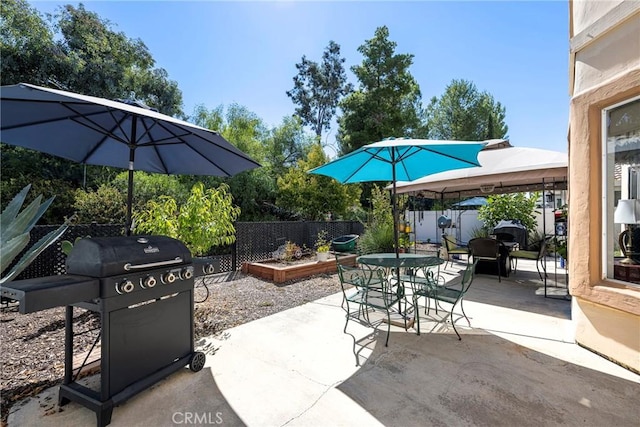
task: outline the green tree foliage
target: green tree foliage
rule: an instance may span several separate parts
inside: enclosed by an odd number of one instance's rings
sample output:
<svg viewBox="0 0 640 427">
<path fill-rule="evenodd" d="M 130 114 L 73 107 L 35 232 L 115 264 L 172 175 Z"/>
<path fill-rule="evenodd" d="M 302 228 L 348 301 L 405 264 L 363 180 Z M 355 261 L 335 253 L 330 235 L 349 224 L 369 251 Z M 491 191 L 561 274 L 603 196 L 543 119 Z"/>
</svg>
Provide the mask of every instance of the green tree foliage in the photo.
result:
<svg viewBox="0 0 640 427">
<path fill-rule="evenodd" d="M 48 84 L 52 76 L 59 75 L 66 67 L 65 55 L 54 41 L 54 34 L 52 30 L 42 18 L 35 8 L 30 7 L 26 0 L 3 0 L 0 4 L 0 16 L 1 20 L 0 31 L 0 79 L 3 85 L 27 82 L 42 85 Z"/>
<path fill-rule="evenodd" d="M 2 167 L 1 181 L 2 189 L 0 195 L 2 204 L 6 204 L 11 200 L 11 196 L 17 193 L 27 185 L 31 184 L 34 191 L 48 197 L 56 196 L 53 202 L 42 218 L 42 224 L 61 224 L 69 214 L 74 201 L 74 191 L 85 184 L 85 166 L 53 156 L 18 147 L 1 144 L 0 156 Z M 111 175 L 105 172 L 111 168 L 95 166 L 86 166 L 86 187 L 98 186 L 100 182 L 107 182 Z M 26 200 L 30 200 L 29 194 Z"/>
<path fill-rule="evenodd" d="M 169 80 L 165 70 L 154 67 L 154 60 L 142 41 L 129 39 L 123 33 L 114 31 L 111 24 L 80 5 L 76 8 L 69 5 L 63 7 L 47 21 L 26 0 L 3 0 L 0 5 L 0 81 L 3 86 L 23 82 L 60 88 L 85 94 L 110 98 L 136 98 L 166 114 L 182 117 L 182 95 L 176 83 Z M 10 196 L 29 183 L 33 184 L 33 188 L 47 197 L 56 195 L 54 202 L 44 215 L 43 222 L 61 224 L 73 203 L 75 189 L 83 187 L 96 189 L 102 184 L 107 184 L 120 169 L 92 166 L 85 167 L 65 159 L 2 144 L 2 202 L 7 203 Z"/>
<path fill-rule="evenodd" d="M 381 140 L 387 137 L 400 137 L 405 136 L 416 137 L 423 136 L 422 121 L 423 113 L 419 85 L 408 70 L 413 61 L 413 54 L 395 54 L 397 44 L 389 39 L 389 32 L 387 26 L 376 28 L 374 36 L 358 48 L 363 57 L 362 63 L 351 68 L 359 82 L 359 87 L 341 101 L 340 106 L 343 113 L 338 119 L 339 127 L 337 138 L 341 153 L 346 154 L 366 144 Z"/>
<path fill-rule="evenodd" d="M 447 87 L 444 93 L 439 99 L 433 96 L 427 109 L 427 125 L 429 137 L 433 139 L 456 140 L 472 140 L 479 141 L 500 138 L 507 138 L 508 127 L 505 122 L 505 109 L 500 103 L 495 101 L 492 95 L 485 91 L 480 92 L 472 82 L 464 80 L 453 80 Z"/>
<path fill-rule="evenodd" d="M 47 21 L 24 0 L 8 0 L 2 2 L 1 11 L 2 25 L 0 30 L 1 80 L 2 85 L 24 82 L 56 87 L 84 94 L 112 99 L 129 98 L 140 100 L 166 114 L 182 117 L 182 94 L 175 81 L 169 80 L 166 70 L 154 67 L 155 61 L 145 44 L 140 39 L 130 39 L 122 32 L 116 32 L 110 22 L 89 11 L 81 3 L 77 8 L 71 5 L 63 6 Z"/>
<path fill-rule="evenodd" d="M 369 220 L 366 225 L 365 230 L 358 243 L 361 250 L 365 253 L 394 252 L 394 246 L 393 218 L 391 201 L 389 192 L 377 186 L 373 186 L 371 193 L 371 214 Z"/>
<path fill-rule="evenodd" d="M 270 134 L 269 130 L 258 116 L 244 107 L 237 104 L 231 104 L 226 110 L 221 106 L 210 110 L 201 105 L 197 107 L 192 118 L 197 125 L 218 131 L 224 138 L 257 161 L 262 165 L 266 164 Z M 241 215 L 240 220 L 245 221 L 258 220 L 264 218 L 263 207 L 264 202 L 272 203 L 275 199 L 276 187 L 275 180 L 269 173 L 269 168 L 261 167 L 225 179 L 213 177 L 180 177 L 183 182 L 192 183 L 196 180 L 205 182 L 207 186 L 215 186 L 224 181 L 229 185 L 231 193 L 235 196 L 235 203 L 241 208 Z"/>
<path fill-rule="evenodd" d="M 484 222 L 484 226 L 487 230 L 491 230 L 502 220 L 519 220 L 526 227 L 529 234 L 536 229 L 535 207 L 539 194 L 534 192 L 528 196 L 524 193 L 515 193 L 513 194 L 492 195 L 487 197 L 488 204 L 479 208 L 478 213 L 478 219 Z"/>
<path fill-rule="evenodd" d="M 144 209 L 148 201 L 156 198 L 161 195 L 169 196 L 175 199 L 179 205 L 184 203 L 189 196 L 191 185 L 183 182 L 179 176 L 173 175 L 156 174 L 139 171 L 134 171 L 133 201 L 132 208 L 134 211 Z M 119 173 L 112 181 L 111 186 L 115 187 L 126 199 L 128 188 L 128 171 Z"/>
<path fill-rule="evenodd" d="M 310 60 L 303 56 L 301 62 L 295 65 L 298 73 L 293 79 L 295 88 L 286 92 L 296 106 L 295 113 L 301 118 L 304 125 L 309 125 L 319 141 L 323 132 L 330 128 L 330 122 L 334 115 L 340 99 L 351 91 L 352 87 L 348 82 L 344 65 L 345 59 L 340 57 L 340 46 L 331 40 L 323 53 L 321 64 Z"/>
<path fill-rule="evenodd" d="M 217 188 L 210 188 L 206 189 L 203 183 L 196 183 L 193 187 L 187 201 L 180 205 L 172 197 L 162 196 L 157 200 L 149 201 L 145 210 L 135 215 L 136 233 L 160 234 L 179 239 L 187 246 L 194 255 L 207 255 L 212 247 L 232 244 L 235 240 L 235 229 L 234 224 L 240 213 L 240 209 L 233 204 L 233 200 L 227 185 L 222 184 Z"/>
<path fill-rule="evenodd" d="M 100 224 L 124 224 L 126 216 L 126 192 L 123 193 L 113 186 L 102 184 L 95 191 L 91 190 L 86 191 L 81 189 L 75 190 L 75 200 L 73 206 L 79 223 L 87 223 L 96 222 Z"/>
<path fill-rule="evenodd" d="M 322 148 L 319 144 L 313 144 L 307 158 L 299 161 L 296 166 L 291 168 L 286 174 L 278 179 L 277 183 L 279 191 L 277 201 L 279 207 L 300 213 L 304 218 L 312 220 L 322 220 L 327 212 L 331 212 L 335 218 L 345 218 L 353 208 L 357 207 L 360 191 L 358 185 L 344 185 L 329 177 L 307 173 L 310 169 L 320 166 L 328 161 L 327 157 Z"/>
<path fill-rule="evenodd" d="M 299 160 L 306 158 L 314 141 L 313 137 L 304 131 L 301 119 L 295 115 L 289 117 L 285 117 L 280 125 L 272 129 L 270 136 L 267 142 L 266 162 L 265 166 L 270 168 L 271 175 L 275 178 L 284 174 L 288 168 L 296 165 Z"/>
</svg>

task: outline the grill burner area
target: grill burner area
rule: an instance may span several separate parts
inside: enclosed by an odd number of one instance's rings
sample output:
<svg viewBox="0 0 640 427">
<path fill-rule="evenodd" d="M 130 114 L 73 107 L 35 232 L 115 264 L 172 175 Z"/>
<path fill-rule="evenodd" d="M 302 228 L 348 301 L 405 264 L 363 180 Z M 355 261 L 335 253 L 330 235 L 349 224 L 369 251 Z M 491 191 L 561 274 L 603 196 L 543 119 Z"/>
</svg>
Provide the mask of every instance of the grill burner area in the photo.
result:
<svg viewBox="0 0 640 427">
<path fill-rule="evenodd" d="M 192 371 L 199 371 L 205 364 L 205 354 L 194 351 L 193 303 L 194 269 L 189 251 L 180 241 L 163 236 L 128 236 L 130 237 L 89 238 L 78 241 L 67 259 L 67 275 L 52 276 L 11 282 L 0 286 L 0 296 L 19 301 L 19 311 L 23 314 L 66 305 L 65 328 L 65 378 L 59 394 L 59 405 L 74 401 L 96 412 L 98 426 L 104 426 L 110 423 L 113 408 L 167 376 L 188 365 Z M 100 313 L 101 366 L 99 391 L 90 389 L 76 382 L 73 376 L 73 306 Z"/>
</svg>

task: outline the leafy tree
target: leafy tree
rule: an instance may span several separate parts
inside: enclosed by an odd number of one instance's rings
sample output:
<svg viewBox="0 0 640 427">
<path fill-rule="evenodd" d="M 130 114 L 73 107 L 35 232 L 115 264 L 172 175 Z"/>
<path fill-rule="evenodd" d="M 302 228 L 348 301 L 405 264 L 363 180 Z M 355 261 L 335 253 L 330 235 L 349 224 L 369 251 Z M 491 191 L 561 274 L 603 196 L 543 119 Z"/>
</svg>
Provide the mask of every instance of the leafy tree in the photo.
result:
<svg viewBox="0 0 640 427">
<path fill-rule="evenodd" d="M 387 137 L 422 136 L 422 112 L 420 87 L 408 70 L 413 61 L 413 54 L 395 54 L 397 44 L 389 39 L 389 32 L 387 26 L 376 28 L 374 36 L 357 49 L 363 56 L 362 64 L 351 67 L 359 82 L 358 89 L 345 97 L 340 104 L 343 115 L 338 119 L 339 127 L 337 138 L 342 154 L 346 154 L 364 145 Z"/>
<path fill-rule="evenodd" d="M 334 115 L 340 99 L 352 90 L 351 84 L 347 83 L 347 78 L 344 66 L 345 59 L 340 57 L 340 46 L 331 40 L 323 53 L 321 64 L 310 60 L 303 56 L 301 62 L 295 65 L 298 73 L 294 78 L 294 88 L 286 93 L 297 106 L 295 110 L 297 116 L 301 118 L 304 125 L 309 125 L 319 141 L 324 130 L 330 129 L 330 122 Z"/>
<path fill-rule="evenodd" d="M 319 144 L 313 144 L 306 159 L 301 160 L 284 175 L 277 180 L 278 190 L 277 205 L 282 208 L 298 212 L 306 219 L 317 220 L 323 219 L 326 213 L 330 212 L 337 218 L 345 217 L 353 207 L 358 205 L 357 201 L 360 195 L 359 185 L 344 185 L 329 177 L 307 173 L 310 169 L 320 166 L 329 160 Z"/>
<path fill-rule="evenodd" d="M 76 92 L 110 99 L 129 98 L 140 100 L 166 114 L 182 117 L 182 95 L 175 81 L 169 80 L 166 70 L 154 67 L 155 62 L 147 47 L 141 40 L 128 38 L 124 33 L 114 31 L 110 22 L 87 10 L 80 4 L 77 8 L 67 4 L 50 17 L 50 22 L 45 21 L 39 12 L 23 0 L 8 0 L 2 2 L 0 10 L 3 24 L 0 28 L 1 81 L 3 85 L 25 82 L 56 87 Z"/>
<path fill-rule="evenodd" d="M 121 192 L 115 187 L 104 184 L 94 191 L 90 190 L 86 191 L 78 188 L 75 192 L 74 210 L 77 216 L 77 222 L 82 223 L 87 223 L 96 222 L 100 224 L 124 224 L 126 219 L 126 192 Z"/>
<path fill-rule="evenodd" d="M 179 204 L 171 197 L 162 195 L 159 199 L 148 202 L 147 209 L 136 215 L 136 232 L 141 233 L 160 234 L 179 239 L 187 246 L 194 255 L 206 255 L 213 246 L 220 246 L 232 244 L 235 240 L 235 229 L 234 224 L 240 213 L 239 207 L 234 206 L 228 186 L 222 184 L 217 188 L 205 189 L 204 183 L 196 183 L 191 190 L 190 195 L 184 204 Z"/>
<path fill-rule="evenodd" d="M 295 166 L 298 161 L 305 158 L 308 154 L 313 143 L 313 139 L 309 134 L 304 131 L 301 119 L 295 115 L 290 117 L 285 117 L 280 125 L 271 130 L 271 134 L 267 141 L 266 166 L 270 168 L 270 174 L 275 179 L 285 173 L 288 168 Z"/>
<path fill-rule="evenodd" d="M 505 108 L 487 92 L 479 92 L 474 83 L 464 80 L 453 80 L 447 87 L 444 94 L 439 98 L 433 97 L 427 109 L 427 127 L 429 131 L 429 137 L 433 139 L 456 140 L 481 140 L 501 138 L 506 138 L 508 129 L 505 120 Z"/>
<path fill-rule="evenodd" d="M 64 69 L 65 57 L 54 41 L 54 34 L 52 30 L 42 18 L 37 10 L 31 7 L 26 0 L 3 0 L 0 4 L 0 16 L 1 20 L 0 31 L 0 79 L 3 85 L 27 82 L 42 85 L 49 84 L 51 76 L 56 76 Z"/>
<path fill-rule="evenodd" d="M 136 98 L 166 114 L 182 116 L 182 96 L 175 82 L 169 80 L 165 70 L 154 68 L 154 60 L 142 41 L 129 39 L 122 33 L 112 31 L 112 25 L 81 5 L 77 8 L 67 5 L 47 21 L 24 0 L 7 0 L 0 2 L 0 83 L 4 85 L 26 82 L 51 87 L 56 87 L 81 93 L 109 98 Z M 48 223 L 62 223 L 74 199 L 74 190 L 81 187 L 96 188 L 108 182 L 121 169 L 80 165 L 68 160 L 2 144 L 2 202 L 8 202 L 7 198 L 29 183 L 46 197 L 57 195 L 42 219 Z"/>
<path fill-rule="evenodd" d="M 479 208 L 478 213 L 478 219 L 484 222 L 484 227 L 488 230 L 492 229 L 502 220 L 508 219 L 513 220 L 519 220 L 527 229 L 530 234 L 537 226 L 535 214 L 535 210 L 536 202 L 539 196 L 539 193 L 532 193 L 528 196 L 524 193 L 511 194 L 491 195 L 487 197 L 488 204 Z"/>
<path fill-rule="evenodd" d="M 0 161 L 2 166 L 1 185 L 2 183 L 1 200 L 4 205 L 11 200 L 12 195 L 17 193 L 28 184 L 32 184 L 34 191 L 48 197 L 56 196 L 51 205 L 42 218 L 42 224 L 61 224 L 70 213 L 74 200 L 74 189 L 82 187 L 85 183 L 89 186 L 97 185 L 97 180 L 104 176 L 103 171 L 108 168 L 87 165 L 85 181 L 85 166 L 46 154 L 38 153 L 28 149 L 0 144 Z M 26 199 L 30 201 L 30 194 Z"/>
<path fill-rule="evenodd" d="M 173 175 L 169 175 L 149 173 L 142 171 L 134 171 L 133 203 L 132 208 L 133 211 L 144 209 L 148 201 L 152 200 L 161 195 L 169 196 L 173 198 L 180 204 L 186 202 L 190 192 L 190 186 L 181 181 L 180 177 Z M 113 180 L 110 185 L 117 189 L 125 199 L 128 191 L 128 171 L 118 174 Z"/>
<path fill-rule="evenodd" d="M 268 151 L 270 132 L 259 117 L 245 107 L 233 103 L 226 111 L 223 106 L 210 110 L 201 105 L 197 107 L 192 118 L 197 125 L 218 131 L 224 138 L 263 165 L 266 163 L 266 156 Z M 223 181 L 229 185 L 231 193 L 235 196 L 235 202 L 241 209 L 241 215 L 239 219 L 243 221 L 258 220 L 264 218 L 263 203 L 275 201 L 276 186 L 274 177 L 270 176 L 268 168 L 263 167 L 243 172 Z M 181 177 L 181 181 L 191 183 L 196 180 L 204 182 L 208 186 L 217 186 L 224 179 L 215 177 Z"/>
</svg>

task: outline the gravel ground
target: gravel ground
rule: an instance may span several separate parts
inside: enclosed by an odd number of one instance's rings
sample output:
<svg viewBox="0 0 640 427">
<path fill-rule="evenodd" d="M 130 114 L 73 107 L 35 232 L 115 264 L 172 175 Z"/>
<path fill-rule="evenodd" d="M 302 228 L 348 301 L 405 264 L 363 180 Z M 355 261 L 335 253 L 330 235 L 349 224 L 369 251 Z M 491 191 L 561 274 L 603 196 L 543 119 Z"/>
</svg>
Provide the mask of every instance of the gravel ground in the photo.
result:
<svg viewBox="0 0 640 427">
<path fill-rule="evenodd" d="M 61 383 L 64 373 L 64 308 L 57 308 L 27 315 L 18 314 L 16 305 L 0 309 L 0 349 L 1 359 L 0 394 L 1 424 L 5 425 L 10 407 L 17 401 L 38 394 L 42 390 Z M 195 332 L 197 338 L 219 334 L 229 328 L 297 306 L 340 291 L 340 285 L 336 274 L 315 276 L 307 279 L 277 285 L 257 278 L 238 273 L 209 276 L 206 280 L 206 289 L 202 285 L 203 279 L 196 279 L 195 299 L 200 302 L 195 303 Z M 99 319 L 96 314 L 80 309 L 74 309 L 74 355 L 88 351 L 97 336 L 99 325 Z M 87 334 L 79 335 L 84 330 Z"/>
</svg>

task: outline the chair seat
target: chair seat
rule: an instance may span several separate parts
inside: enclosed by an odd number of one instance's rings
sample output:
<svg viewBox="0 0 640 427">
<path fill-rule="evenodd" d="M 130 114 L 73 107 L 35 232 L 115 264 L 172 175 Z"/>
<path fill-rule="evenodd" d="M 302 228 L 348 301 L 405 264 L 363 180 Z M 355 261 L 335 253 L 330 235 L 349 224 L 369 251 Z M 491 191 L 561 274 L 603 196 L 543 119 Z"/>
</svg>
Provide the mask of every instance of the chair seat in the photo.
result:
<svg viewBox="0 0 640 427">
<path fill-rule="evenodd" d="M 443 287 L 439 287 L 433 291 L 432 297 L 438 300 L 454 304 L 463 294 L 460 290 Z"/>
<path fill-rule="evenodd" d="M 515 250 L 517 251 L 512 251 L 509 255 L 510 257 L 517 258 L 521 258 L 533 260 L 537 260 L 538 259 L 540 255 L 538 251 L 537 251 Z"/>
<path fill-rule="evenodd" d="M 499 259 L 498 257 L 484 256 L 473 255 L 474 259 L 481 260 L 493 261 L 497 261 Z"/>
<path fill-rule="evenodd" d="M 385 309 L 401 300 L 402 296 L 395 292 L 391 293 L 385 293 L 381 291 L 372 289 L 371 288 L 367 291 L 360 291 L 352 295 L 347 297 L 347 300 L 359 304 L 365 304 L 368 306 L 381 309 Z"/>
<path fill-rule="evenodd" d="M 455 247 L 457 248 L 448 249 L 447 252 L 453 254 L 469 254 L 469 250 L 467 248 L 459 247 Z"/>
</svg>

